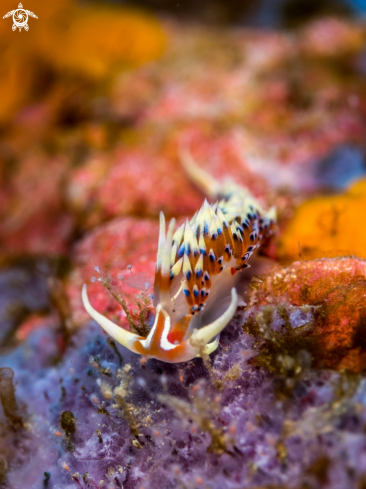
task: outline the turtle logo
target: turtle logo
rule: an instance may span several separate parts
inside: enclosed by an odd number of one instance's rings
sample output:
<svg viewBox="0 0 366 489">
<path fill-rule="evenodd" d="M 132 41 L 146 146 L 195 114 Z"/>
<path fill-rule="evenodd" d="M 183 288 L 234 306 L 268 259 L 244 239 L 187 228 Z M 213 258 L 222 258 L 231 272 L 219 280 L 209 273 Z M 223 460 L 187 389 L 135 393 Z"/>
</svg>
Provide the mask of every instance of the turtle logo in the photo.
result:
<svg viewBox="0 0 366 489">
<path fill-rule="evenodd" d="M 13 23 L 12 30 L 15 31 L 18 27 L 20 32 L 23 27 L 27 32 L 29 30 L 28 21 L 28 16 L 34 17 L 34 18 L 38 19 L 38 17 L 32 12 L 28 10 L 23 9 L 23 5 L 19 2 L 18 9 L 8 12 L 3 18 L 7 18 L 11 16 L 13 17 Z"/>
</svg>

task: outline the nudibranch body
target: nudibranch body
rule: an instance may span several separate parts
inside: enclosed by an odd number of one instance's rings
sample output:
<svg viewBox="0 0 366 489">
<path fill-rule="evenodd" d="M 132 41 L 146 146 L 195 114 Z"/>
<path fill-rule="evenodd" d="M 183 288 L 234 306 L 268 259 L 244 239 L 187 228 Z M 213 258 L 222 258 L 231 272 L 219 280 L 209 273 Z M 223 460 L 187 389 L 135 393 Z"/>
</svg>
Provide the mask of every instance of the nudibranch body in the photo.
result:
<svg viewBox="0 0 366 489">
<path fill-rule="evenodd" d="M 197 356 L 213 352 L 218 346 L 218 336 L 235 314 L 238 302 L 237 292 L 235 288 L 236 274 L 249 266 L 248 261 L 253 252 L 259 247 L 262 240 L 272 234 L 275 220 L 275 210 L 263 211 L 257 201 L 244 189 L 232 183 L 221 185 L 215 181 L 194 164 L 189 155 L 185 155 L 183 161 L 187 171 L 197 184 L 204 188 L 210 196 L 218 200 L 212 206 L 206 200 L 197 213 L 174 231 L 175 219 L 171 220 L 167 232 L 163 213 L 160 214 L 160 227 L 154 287 L 154 306 L 156 311 L 154 324 L 146 338 L 129 332 L 115 324 L 92 308 L 88 299 L 85 284 L 82 293 L 83 302 L 87 311 L 116 341 L 136 353 L 171 363 L 187 361 Z"/>
</svg>

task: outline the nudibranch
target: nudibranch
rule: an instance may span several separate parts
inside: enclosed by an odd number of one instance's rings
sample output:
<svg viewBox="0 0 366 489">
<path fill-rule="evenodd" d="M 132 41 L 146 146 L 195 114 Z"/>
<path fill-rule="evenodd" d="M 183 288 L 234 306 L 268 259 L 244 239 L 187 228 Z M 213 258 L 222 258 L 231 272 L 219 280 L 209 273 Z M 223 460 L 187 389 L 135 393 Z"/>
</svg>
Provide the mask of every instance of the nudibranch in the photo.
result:
<svg viewBox="0 0 366 489">
<path fill-rule="evenodd" d="M 185 153 L 183 159 L 183 163 L 188 173 L 194 181 L 208 193 L 210 198 L 216 199 L 216 203 L 210 205 L 206 199 L 201 208 L 193 217 L 175 230 L 175 219 L 171 220 L 167 231 L 163 213 L 160 213 L 160 226 L 154 287 L 155 320 L 147 336 L 143 337 L 121 328 L 95 310 L 88 300 L 86 284 L 82 289 L 82 298 L 85 309 L 102 328 L 119 343 L 135 353 L 148 357 L 171 363 L 185 362 L 203 354 L 209 354 L 217 348 L 219 334 L 234 316 L 238 303 L 238 296 L 235 288 L 236 274 L 249 266 L 248 261 L 253 252 L 260 246 L 261 241 L 272 234 L 276 216 L 274 207 L 265 213 L 258 203 L 247 190 L 233 183 L 220 184 L 195 164 L 189 154 Z"/>
</svg>

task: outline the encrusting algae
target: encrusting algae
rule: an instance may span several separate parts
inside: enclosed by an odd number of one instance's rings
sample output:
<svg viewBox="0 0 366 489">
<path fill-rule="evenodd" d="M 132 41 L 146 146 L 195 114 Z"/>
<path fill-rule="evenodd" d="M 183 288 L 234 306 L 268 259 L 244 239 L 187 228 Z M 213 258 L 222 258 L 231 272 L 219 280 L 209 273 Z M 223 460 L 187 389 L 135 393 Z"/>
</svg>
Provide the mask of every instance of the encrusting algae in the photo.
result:
<svg viewBox="0 0 366 489">
<path fill-rule="evenodd" d="M 174 232 L 175 220 L 171 219 L 167 233 L 163 213 L 160 214 L 160 228 L 154 288 L 155 321 L 146 337 L 124 330 L 100 314 L 91 306 L 87 296 L 87 288 L 84 284 L 82 295 L 84 305 L 88 313 L 117 341 L 135 353 L 173 363 L 188 361 L 197 356 L 202 356 L 212 353 L 218 346 L 218 335 L 234 316 L 239 301 L 235 287 L 236 274 L 249 266 L 248 260 L 264 239 L 272 235 L 276 212 L 273 208 L 265 212 L 247 190 L 232 183 L 220 184 L 196 166 L 188 153 L 184 152 L 181 159 L 187 171 L 195 182 L 218 201 L 212 206 L 206 200 L 201 208 L 189 222 L 189 219 Z"/>
</svg>

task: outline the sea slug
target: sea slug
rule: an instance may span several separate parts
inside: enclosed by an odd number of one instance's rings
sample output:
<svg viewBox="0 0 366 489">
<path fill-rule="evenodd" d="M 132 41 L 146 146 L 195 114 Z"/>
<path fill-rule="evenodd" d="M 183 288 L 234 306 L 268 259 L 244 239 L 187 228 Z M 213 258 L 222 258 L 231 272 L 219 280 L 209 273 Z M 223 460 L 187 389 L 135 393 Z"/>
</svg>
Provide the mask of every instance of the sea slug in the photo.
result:
<svg viewBox="0 0 366 489">
<path fill-rule="evenodd" d="M 188 153 L 184 153 L 182 161 L 190 177 L 213 198 L 218 200 L 211 206 L 206 199 L 201 208 L 193 217 L 175 230 L 175 220 L 171 219 L 167 232 L 164 215 L 160 212 L 160 227 L 154 287 L 155 320 L 147 337 L 137 335 L 118 326 L 95 310 L 88 300 L 86 284 L 82 288 L 82 299 L 86 310 L 99 325 L 119 343 L 136 353 L 170 363 L 184 362 L 203 354 L 209 354 L 217 348 L 219 334 L 231 320 L 237 308 L 238 300 L 235 284 L 236 274 L 249 266 L 248 261 L 253 252 L 260 246 L 261 241 L 272 234 L 276 216 L 274 207 L 265 213 L 258 203 L 247 190 L 231 182 L 222 184 L 218 183 L 195 164 Z"/>
</svg>

